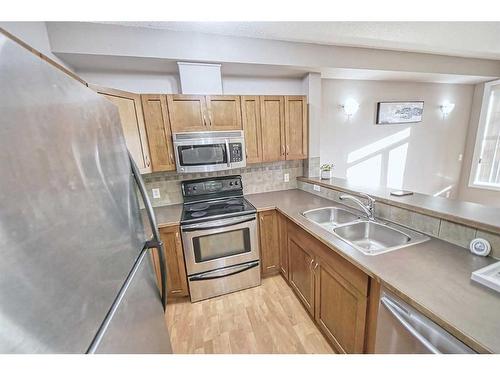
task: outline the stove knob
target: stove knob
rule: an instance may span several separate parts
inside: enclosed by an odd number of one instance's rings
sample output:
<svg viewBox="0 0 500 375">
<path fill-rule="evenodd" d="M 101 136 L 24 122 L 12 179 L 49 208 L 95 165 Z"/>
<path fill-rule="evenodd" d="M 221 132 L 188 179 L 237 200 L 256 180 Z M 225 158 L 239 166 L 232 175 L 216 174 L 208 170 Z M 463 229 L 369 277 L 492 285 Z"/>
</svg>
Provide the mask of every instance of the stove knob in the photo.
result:
<svg viewBox="0 0 500 375">
<path fill-rule="evenodd" d="M 231 186 L 233 186 L 233 182 L 231 180 L 230 185 Z"/>
<path fill-rule="evenodd" d="M 235 181 L 235 185 L 238 185 L 238 181 Z"/>
<path fill-rule="evenodd" d="M 196 186 L 193 186 L 192 190 L 194 191 L 197 190 Z"/>
</svg>

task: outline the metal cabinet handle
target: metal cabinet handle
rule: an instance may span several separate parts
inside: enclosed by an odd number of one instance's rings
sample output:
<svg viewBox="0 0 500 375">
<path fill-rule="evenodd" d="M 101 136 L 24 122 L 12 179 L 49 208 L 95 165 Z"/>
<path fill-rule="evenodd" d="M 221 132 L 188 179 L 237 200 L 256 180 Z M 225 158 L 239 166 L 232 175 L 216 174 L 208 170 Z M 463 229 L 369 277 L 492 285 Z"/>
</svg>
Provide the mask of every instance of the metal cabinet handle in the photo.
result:
<svg viewBox="0 0 500 375">
<path fill-rule="evenodd" d="M 173 164 L 174 162 L 172 153 L 169 153 L 170 162 Z"/>
<path fill-rule="evenodd" d="M 319 265 L 318 261 L 317 263 L 316 261 L 314 268 L 313 267 L 313 271 L 314 273 Z"/>
<path fill-rule="evenodd" d="M 314 262 L 314 259 L 311 259 L 310 264 L 310 269 L 312 269 L 312 266 Z"/>
<path fill-rule="evenodd" d="M 287 149 L 286 154 L 287 156 L 289 153 L 289 148 L 290 150 L 288 143 L 286 146 L 286 151 Z"/>
<path fill-rule="evenodd" d="M 285 155 L 285 147 L 286 146 L 282 145 L 282 155 Z"/>
<path fill-rule="evenodd" d="M 145 157 L 146 166 L 148 167 L 150 166 L 150 162 L 149 157 L 147 154 Z"/>
</svg>

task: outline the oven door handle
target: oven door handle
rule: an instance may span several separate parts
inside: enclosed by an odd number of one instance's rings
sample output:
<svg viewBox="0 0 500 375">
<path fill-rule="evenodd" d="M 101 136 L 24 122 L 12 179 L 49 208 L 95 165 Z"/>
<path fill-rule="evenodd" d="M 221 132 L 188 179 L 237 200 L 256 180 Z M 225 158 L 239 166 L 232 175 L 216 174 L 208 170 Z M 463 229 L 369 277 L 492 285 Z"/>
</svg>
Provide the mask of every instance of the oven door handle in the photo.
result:
<svg viewBox="0 0 500 375">
<path fill-rule="evenodd" d="M 219 221 L 215 224 L 213 225 L 209 225 L 199 226 L 199 224 L 195 224 L 191 226 L 183 226 L 182 229 L 183 232 L 191 232 L 195 231 L 208 230 L 231 226 L 244 223 L 247 222 L 256 220 L 256 216 L 254 216 L 250 218 L 241 219 L 243 220 L 227 221 L 223 222 Z"/>
<path fill-rule="evenodd" d="M 240 273 L 259 266 L 259 261 L 254 261 L 249 263 L 241 265 L 234 266 L 222 269 L 211 271 L 206 272 L 201 274 L 189 277 L 189 281 L 199 281 L 216 279 L 233 275 Z"/>
</svg>

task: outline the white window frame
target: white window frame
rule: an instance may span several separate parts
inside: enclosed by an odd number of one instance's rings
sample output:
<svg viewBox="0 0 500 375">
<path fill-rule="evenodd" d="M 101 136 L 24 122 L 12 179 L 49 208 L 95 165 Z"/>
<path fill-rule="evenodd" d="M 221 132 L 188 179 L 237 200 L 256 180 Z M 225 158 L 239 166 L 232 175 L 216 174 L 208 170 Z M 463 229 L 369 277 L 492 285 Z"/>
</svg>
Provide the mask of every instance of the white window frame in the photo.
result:
<svg viewBox="0 0 500 375">
<path fill-rule="evenodd" d="M 469 187 L 489 190 L 500 191 L 500 187 L 495 184 L 490 184 L 482 182 L 476 182 L 476 178 L 479 170 L 479 160 L 482 153 L 482 143 L 486 129 L 487 124 L 489 117 L 489 103 L 492 86 L 500 85 L 500 80 L 497 80 L 485 83 L 484 88 L 481 109 L 478 127 L 476 134 L 476 137 L 469 179 Z"/>
</svg>

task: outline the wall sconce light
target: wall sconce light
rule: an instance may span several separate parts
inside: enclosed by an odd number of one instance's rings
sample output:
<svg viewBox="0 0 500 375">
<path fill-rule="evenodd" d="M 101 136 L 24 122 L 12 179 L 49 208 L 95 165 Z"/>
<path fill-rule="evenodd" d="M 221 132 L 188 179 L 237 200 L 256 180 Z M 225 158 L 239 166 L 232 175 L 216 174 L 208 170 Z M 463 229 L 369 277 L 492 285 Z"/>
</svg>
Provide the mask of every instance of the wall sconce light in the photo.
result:
<svg viewBox="0 0 500 375">
<path fill-rule="evenodd" d="M 455 103 L 445 102 L 440 107 L 441 112 L 443 116 L 443 119 L 447 117 L 453 110 L 455 106 Z"/>
<path fill-rule="evenodd" d="M 357 112 L 359 108 L 359 103 L 355 100 L 351 98 L 350 98 L 345 101 L 345 102 L 341 107 L 343 110 L 346 116 L 349 118 Z"/>
</svg>

